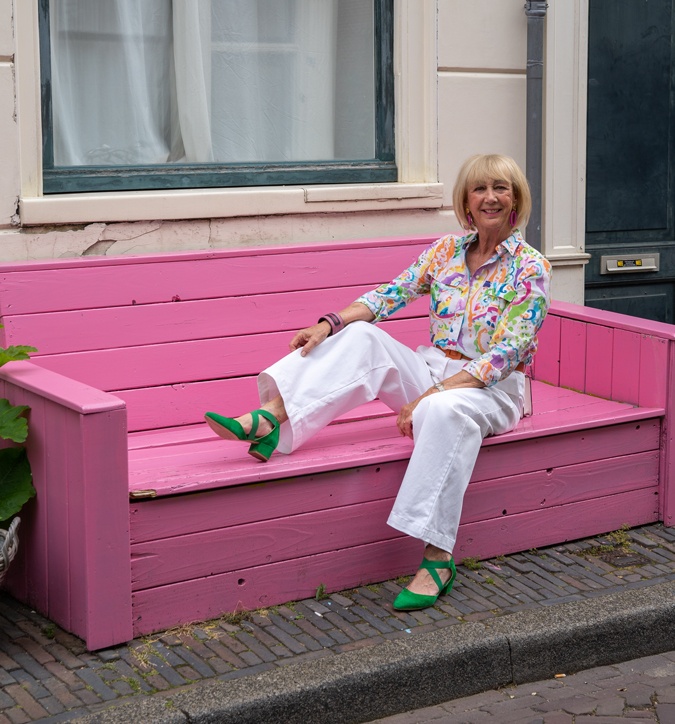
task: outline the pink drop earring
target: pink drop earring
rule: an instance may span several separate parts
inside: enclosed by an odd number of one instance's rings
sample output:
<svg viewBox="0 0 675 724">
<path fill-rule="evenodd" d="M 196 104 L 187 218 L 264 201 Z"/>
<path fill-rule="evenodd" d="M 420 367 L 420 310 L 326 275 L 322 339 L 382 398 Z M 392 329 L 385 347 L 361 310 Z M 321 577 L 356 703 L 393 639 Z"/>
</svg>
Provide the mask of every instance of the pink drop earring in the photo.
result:
<svg viewBox="0 0 675 724">
<path fill-rule="evenodd" d="M 515 207 L 513 207 L 510 213 L 509 218 L 509 223 L 511 227 L 511 228 L 515 228 L 517 221 L 518 216 Z"/>
<path fill-rule="evenodd" d="M 465 211 L 467 221 L 470 227 L 475 227 L 474 220 L 471 213 L 468 208 Z"/>
</svg>

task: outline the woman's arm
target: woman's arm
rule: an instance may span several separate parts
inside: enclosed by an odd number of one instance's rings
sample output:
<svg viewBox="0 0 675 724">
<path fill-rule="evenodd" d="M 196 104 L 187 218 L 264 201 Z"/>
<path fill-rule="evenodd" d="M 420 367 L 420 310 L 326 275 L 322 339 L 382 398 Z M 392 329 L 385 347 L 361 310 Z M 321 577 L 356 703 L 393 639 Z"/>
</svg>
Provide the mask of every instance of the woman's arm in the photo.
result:
<svg viewBox="0 0 675 724">
<path fill-rule="evenodd" d="M 297 332 L 291 341 L 289 346 L 292 351 L 302 347 L 301 355 L 305 356 L 315 347 L 326 339 L 331 332 L 331 328 L 327 321 L 323 321 Z M 355 321 L 362 321 L 371 322 L 375 319 L 375 315 L 362 302 L 354 302 L 347 307 L 339 312 L 346 325 Z"/>
</svg>

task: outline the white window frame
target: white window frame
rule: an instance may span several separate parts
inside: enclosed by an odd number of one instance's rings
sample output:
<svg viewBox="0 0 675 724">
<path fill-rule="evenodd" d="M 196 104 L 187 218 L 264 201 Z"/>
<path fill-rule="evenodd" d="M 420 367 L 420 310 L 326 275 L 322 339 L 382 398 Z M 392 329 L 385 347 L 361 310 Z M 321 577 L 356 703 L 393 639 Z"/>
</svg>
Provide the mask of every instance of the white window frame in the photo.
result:
<svg viewBox="0 0 675 724">
<path fill-rule="evenodd" d="M 395 134 L 399 182 L 390 184 L 302 185 L 296 186 L 112 192 L 43 195 L 42 188 L 39 58 L 37 2 L 15 2 L 17 110 L 19 118 L 20 169 L 21 181 L 20 218 L 24 225 L 208 218 L 218 218 L 283 214 L 322 213 L 398 209 L 424 209 L 441 207 L 444 187 L 438 182 L 437 125 L 437 0 L 395 0 Z"/>
</svg>

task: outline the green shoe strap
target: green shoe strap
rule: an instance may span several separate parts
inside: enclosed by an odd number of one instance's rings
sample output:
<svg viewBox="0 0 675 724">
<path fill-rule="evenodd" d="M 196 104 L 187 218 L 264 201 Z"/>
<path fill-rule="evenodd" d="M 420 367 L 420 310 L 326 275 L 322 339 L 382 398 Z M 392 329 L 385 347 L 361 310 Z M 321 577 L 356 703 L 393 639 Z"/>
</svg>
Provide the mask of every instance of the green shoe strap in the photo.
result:
<svg viewBox="0 0 675 724">
<path fill-rule="evenodd" d="M 271 434 L 276 429 L 279 427 L 279 423 L 273 414 L 263 409 L 258 409 L 251 412 L 253 422 L 251 430 L 247 439 L 256 442 L 263 439 L 266 435 L 256 439 L 256 434 L 258 429 L 260 416 L 266 418 L 273 426 L 271 431 L 267 435 Z"/>
<path fill-rule="evenodd" d="M 448 584 L 442 582 L 437 572 L 437 569 L 448 569 L 452 571 L 455 569 L 454 562 L 452 558 L 447 561 L 434 561 L 424 558 L 419 567 L 428 571 L 440 591 Z"/>
</svg>

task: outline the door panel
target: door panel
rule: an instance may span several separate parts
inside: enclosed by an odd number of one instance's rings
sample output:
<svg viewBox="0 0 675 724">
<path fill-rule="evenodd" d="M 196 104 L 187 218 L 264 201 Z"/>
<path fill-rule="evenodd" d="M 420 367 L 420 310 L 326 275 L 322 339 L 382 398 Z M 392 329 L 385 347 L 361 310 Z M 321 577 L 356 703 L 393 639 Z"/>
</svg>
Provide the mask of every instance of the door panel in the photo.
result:
<svg viewBox="0 0 675 724">
<path fill-rule="evenodd" d="M 589 38 L 586 249 L 592 256 L 586 270 L 586 300 L 589 305 L 673 323 L 675 292 L 675 235 L 673 229 L 673 198 L 675 119 L 673 111 L 673 21 L 675 0 L 589 0 Z M 607 255 L 638 259 L 648 252 L 659 253 L 660 271 L 634 271 L 603 274 L 600 258 Z"/>
</svg>

